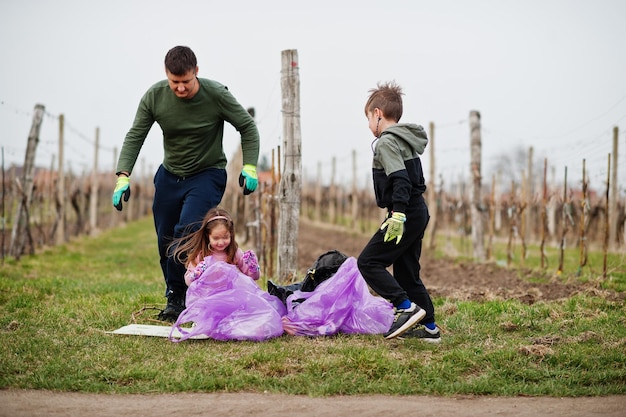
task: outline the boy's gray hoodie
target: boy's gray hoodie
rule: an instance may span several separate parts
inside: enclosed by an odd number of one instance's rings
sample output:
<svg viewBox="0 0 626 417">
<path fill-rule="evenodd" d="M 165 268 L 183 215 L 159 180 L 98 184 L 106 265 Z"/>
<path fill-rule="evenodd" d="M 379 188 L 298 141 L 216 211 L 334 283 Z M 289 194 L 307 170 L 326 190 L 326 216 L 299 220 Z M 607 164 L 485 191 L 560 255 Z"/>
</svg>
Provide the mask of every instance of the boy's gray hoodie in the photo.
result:
<svg viewBox="0 0 626 417">
<path fill-rule="evenodd" d="M 424 152 L 428 139 L 423 127 L 417 124 L 405 123 L 399 123 L 389 127 L 382 132 L 375 145 L 373 161 L 373 177 L 374 189 L 378 206 L 393 211 L 405 213 L 411 209 L 413 199 L 420 198 L 426 189 L 422 166 L 419 156 Z"/>
</svg>

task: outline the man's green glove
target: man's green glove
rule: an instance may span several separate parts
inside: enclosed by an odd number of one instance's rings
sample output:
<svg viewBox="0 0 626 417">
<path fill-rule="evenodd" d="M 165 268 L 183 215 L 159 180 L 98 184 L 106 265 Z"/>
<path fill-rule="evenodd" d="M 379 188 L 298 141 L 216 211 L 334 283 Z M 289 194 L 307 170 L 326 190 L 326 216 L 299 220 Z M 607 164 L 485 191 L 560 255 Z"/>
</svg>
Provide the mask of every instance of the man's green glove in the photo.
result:
<svg viewBox="0 0 626 417">
<path fill-rule="evenodd" d="M 119 175 L 117 179 L 116 186 L 112 198 L 112 202 L 115 207 L 118 211 L 122 211 L 122 196 L 125 203 L 128 201 L 131 193 L 129 184 L 130 180 L 128 176 L 123 175 Z"/>
<path fill-rule="evenodd" d="M 256 190 L 258 183 L 257 173 L 256 170 L 256 166 L 248 164 L 245 164 L 239 177 L 239 186 L 244 187 L 243 190 L 244 195 L 247 195 L 251 193 Z"/>
<path fill-rule="evenodd" d="M 406 217 L 404 213 L 396 212 L 392 212 L 392 216 L 386 219 L 386 221 L 381 225 L 380 229 L 381 231 L 387 229 L 384 238 L 384 242 L 388 242 L 397 239 L 396 244 L 400 243 L 404 230 L 404 224 L 406 220 Z"/>
</svg>

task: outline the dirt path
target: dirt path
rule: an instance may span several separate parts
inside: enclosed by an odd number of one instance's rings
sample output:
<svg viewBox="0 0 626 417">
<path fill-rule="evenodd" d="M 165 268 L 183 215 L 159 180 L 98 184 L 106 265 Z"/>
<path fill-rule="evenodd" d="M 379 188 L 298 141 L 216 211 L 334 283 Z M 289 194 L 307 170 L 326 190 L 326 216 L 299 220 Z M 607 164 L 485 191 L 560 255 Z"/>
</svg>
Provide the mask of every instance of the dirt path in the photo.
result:
<svg viewBox="0 0 626 417">
<path fill-rule="evenodd" d="M 493 415 L 503 417 L 513 416 L 520 417 L 556 416 L 583 417 L 595 416 L 620 417 L 624 415 L 626 396 L 564 398 L 528 397 L 507 398 L 503 397 L 475 397 L 463 396 L 446 398 L 425 396 L 394 397 L 386 396 L 347 396 L 324 398 L 270 394 L 238 393 L 218 394 L 117 395 L 68 393 L 55 393 L 44 391 L 0 391 L 0 417 L 88 417 L 129 416 L 137 417 L 206 416 L 226 416 L 230 417 L 249 416 L 316 417 L 356 415 L 360 417 L 376 416 L 401 417 L 409 415 L 447 417 L 465 417 Z"/>
</svg>

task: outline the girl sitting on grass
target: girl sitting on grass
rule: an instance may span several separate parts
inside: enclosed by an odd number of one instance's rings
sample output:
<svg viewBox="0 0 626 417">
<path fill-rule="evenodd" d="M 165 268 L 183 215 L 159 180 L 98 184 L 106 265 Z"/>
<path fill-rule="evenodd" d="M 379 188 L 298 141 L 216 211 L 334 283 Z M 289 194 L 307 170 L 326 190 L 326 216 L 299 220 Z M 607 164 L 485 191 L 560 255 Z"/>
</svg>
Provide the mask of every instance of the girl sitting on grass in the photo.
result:
<svg viewBox="0 0 626 417">
<path fill-rule="evenodd" d="M 241 251 L 235 239 L 234 221 L 226 210 L 219 208 L 213 208 L 207 212 L 200 228 L 196 231 L 174 242 L 170 254 L 186 265 L 185 281 L 188 286 L 186 294 L 186 307 L 172 327 L 170 334 L 170 340 L 177 342 L 194 337 L 208 337 L 219 340 L 252 340 L 259 341 L 283 335 L 281 318 L 286 312 L 286 308 L 279 298 L 264 291 L 255 282 L 260 275 L 257 257 L 253 251 Z M 176 339 L 173 335 L 175 330 L 179 331 L 183 337 Z M 193 323 L 191 328 L 183 328 L 182 324 Z"/>
</svg>

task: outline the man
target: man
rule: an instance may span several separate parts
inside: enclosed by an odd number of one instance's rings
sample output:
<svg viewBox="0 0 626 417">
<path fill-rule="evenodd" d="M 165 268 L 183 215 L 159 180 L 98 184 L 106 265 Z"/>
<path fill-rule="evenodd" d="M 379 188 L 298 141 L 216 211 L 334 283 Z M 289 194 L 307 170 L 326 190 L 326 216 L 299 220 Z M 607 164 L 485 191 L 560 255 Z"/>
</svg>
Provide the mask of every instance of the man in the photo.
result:
<svg viewBox="0 0 626 417">
<path fill-rule="evenodd" d="M 184 280 L 185 266 L 168 255 L 168 246 L 173 240 L 196 229 L 207 211 L 220 203 L 226 187 L 227 178 L 226 169 L 227 161 L 223 149 L 224 122 L 228 122 L 240 133 L 244 164 L 239 180 L 245 195 L 253 192 L 257 186 L 256 168 L 259 151 L 259 133 L 253 118 L 239 103 L 224 85 L 212 80 L 197 77 L 198 71 L 196 56 L 190 48 L 185 46 L 177 46 L 168 51 L 165 58 L 165 71 L 167 78 L 151 86 L 141 99 L 133 124 L 125 138 L 117 165 L 117 181 L 112 200 L 117 210 L 122 210 L 122 199 L 127 202 L 130 195 L 130 176 L 144 141 L 154 122 L 158 123 L 163 133 L 164 158 L 154 177 L 155 193 L 152 209 L 157 236 L 160 262 L 166 285 L 167 306 L 159 315 L 159 319 L 174 322 L 185 307 L 185 295 L 187 287 Z"/>
</svg>

